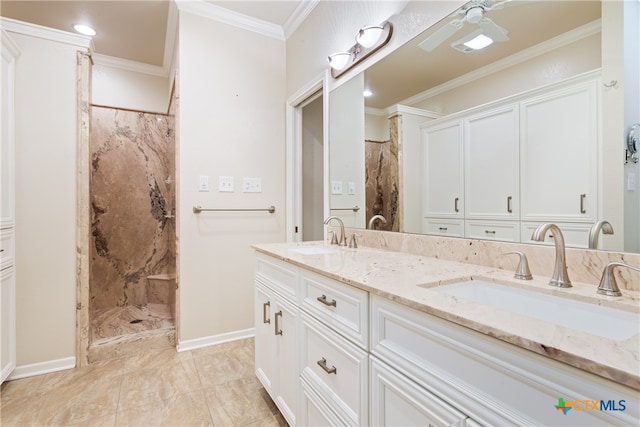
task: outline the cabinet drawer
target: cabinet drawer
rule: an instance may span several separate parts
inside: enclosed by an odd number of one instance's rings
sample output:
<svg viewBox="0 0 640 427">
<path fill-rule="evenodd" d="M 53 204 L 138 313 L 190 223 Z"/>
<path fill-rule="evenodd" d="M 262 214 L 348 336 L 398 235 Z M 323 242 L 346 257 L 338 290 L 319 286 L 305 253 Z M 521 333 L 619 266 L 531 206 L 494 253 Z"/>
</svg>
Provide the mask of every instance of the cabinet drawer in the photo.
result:
<svg viewBox="0 0 640 427">
<path fill-rule="evenodd" d="M 310 384 L 318 394 L 338 416 L 352 425 L 368 425 L 368 362 L 367 353 L 318 322 L 307 314 L 303 313 L 301 352 L 301 377 Z"/>
<path fill-rule="evenodd" d="M 301 304 L 309 313 L 366 349 L 368 345 L 368 293 L 364 291 L 341 283 L 318 274 L 307 271 L 301 269 L 300 273 L 301 285 Z"/>
<path fill-rule="evenodd" d="M 495 240 L 504 241 L 519 242 L 520 231 L 519 222 L 493 221 L 466 221 L 465 226 L 465 237 L 475 239 Z"/>
<path fill-rule="evenodd" d="M 300 419 L 297 425 L 304 426 L 316 426 L 320 427 L 329 426 L 347 426 L 349 424 L 340 419 L 318 395 L 308 383 L 301 379 L 301 391 L 302 389 Z"/>
<path fill-rule="evenodd" d="M 565 245 L 578 248 L 587 248 L 589 241 L 589 233 L 592 224 L 586 223 L 555 223 L 562 232 L 565 241 Z M 533 233 L 542 222 L 538 223 L 534 222 L 523 222 L 521 225 L 521 230 L 522 242 L 527 243 L 541 244 L 541 242 L 534 242 L 531 238 Z M 549 236 L 553 233 L 548 232 L 543 244 L 554 246 L 554 240 Z M 602 234 L 600 237 L 600 243 L 607 238 Z"/>
<path fill-rule="evenodd" d="M 5 229 L 0 231 L 0 270 L 1 270 L 15 263 L 15 238 L 14 229 Z"/>
<path fill-rule="evenodd" d="M 423 218 L 423 233 L 428 234 L 455 237 L 464 237 L 464 220 L 450 220 L 427 218 Z"/>
<path fill-rule="evenodd" d="M 376 358 L 372 356 L 370 359 L 371 379 L 371 425 L 380 426 L 464 426 L 467 416 Z"/>
<path fill-rule="evenodd" d="M 296 296 L 297 269 L 293 266 L 284 262 L 268 256 L 260 254 L 256 254 L 256 266 L 255 264 L 256 279 L 262 281 L 283 295 L 290 298 L 295 302 Z"/>
</svg>

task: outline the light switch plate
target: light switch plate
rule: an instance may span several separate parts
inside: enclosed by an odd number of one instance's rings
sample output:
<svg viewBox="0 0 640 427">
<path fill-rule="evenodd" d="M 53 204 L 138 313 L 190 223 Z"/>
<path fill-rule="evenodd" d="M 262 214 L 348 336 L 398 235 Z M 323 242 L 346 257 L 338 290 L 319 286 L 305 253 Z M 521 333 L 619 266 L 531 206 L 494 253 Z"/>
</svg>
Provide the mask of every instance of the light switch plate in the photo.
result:
<svg viewBox="0 0 640 427">
<path fill-rule="evenodd" d="M 243 178 L 243 192 L 248 193 L 260 193 L 261 191 L 261 178 L 250 178 L 247 177 Z"/>
<path fill-rule="evenodd" d="M 355 195 L 356 193 L 356 189 L 355 182 L 348 182 L 348 194 L 351 195 Z"/>
<path fill-rule="evenodd" d="M 234 177 L 232 176 L 219 176 L 219 192 L 233 192 L 234 190 Z"/>
<path fill-rule="evenodd" d="M 331 194 L 338 195 L 342 194 L 342 181 L 332 181 L 331 184 Z"/>
<path fill-rule="evenodd" d="M 198 187 L 198 191 L 203 192 L 208 192 L 209 190 L 209 177 L 206 175 L 201 175 L 199 176 Z"/>
</svg>

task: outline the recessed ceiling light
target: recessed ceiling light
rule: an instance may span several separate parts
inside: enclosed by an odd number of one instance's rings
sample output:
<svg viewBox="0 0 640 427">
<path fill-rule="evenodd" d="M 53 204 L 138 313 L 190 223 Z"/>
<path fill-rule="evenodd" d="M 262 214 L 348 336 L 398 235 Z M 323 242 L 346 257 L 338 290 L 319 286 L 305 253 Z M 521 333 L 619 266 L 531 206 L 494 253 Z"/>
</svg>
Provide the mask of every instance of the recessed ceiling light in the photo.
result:
<svg viewBox="0 0 640 427">
<path fill-rule="evenodd" d="M 493 40 L 485 35 L 483 34 L 479 34 L 474 38 L 462 44 L 472 49 L 477 50 L 482 49 L 492 44 Z"/>
<path fill-rule="evenodd" d="M 92 36 L 96 35 L 96 31 L 92 28 L 86 25 L 81 24 L 77 24 L 72 27 L 79 33 L 88 36 Z"/>
<path fill-rule="evenodd" d="M 371 90 L 367 89 L 366 88 L 363 92 L 363 96 L 365 97 L 369 97 L 373 94 Z"/>
</svg>

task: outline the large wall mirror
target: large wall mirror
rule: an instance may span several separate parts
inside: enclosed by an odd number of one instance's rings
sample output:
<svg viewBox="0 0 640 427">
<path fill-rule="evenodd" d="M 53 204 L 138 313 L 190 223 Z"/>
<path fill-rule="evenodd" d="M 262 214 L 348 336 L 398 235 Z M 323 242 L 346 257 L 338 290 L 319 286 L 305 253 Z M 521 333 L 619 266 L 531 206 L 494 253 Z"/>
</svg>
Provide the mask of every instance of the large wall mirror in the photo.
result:
<svg viewBox="0 0 640 427">
<path fill-rule="evenodd" d="M 633 183 L 640 173 L 638 164 L 625 160 L 625 132 L 638 112 L 638 1 L 472 1 L 353 78 L 339 84 L 329 97 L 329 194 L 331 214 L 340 216 L 346 225 L 357 228 L 522 242 L 529 243 L 532 230 L 543 221 L 559 224 L 568 246 L 640 253 L 640 189 Z M 489 34 L 498 40 L 477 51 L 463 44 L 478 34 Z M 571 189 L 571 194 L 556 190 Z"/>
</svg>

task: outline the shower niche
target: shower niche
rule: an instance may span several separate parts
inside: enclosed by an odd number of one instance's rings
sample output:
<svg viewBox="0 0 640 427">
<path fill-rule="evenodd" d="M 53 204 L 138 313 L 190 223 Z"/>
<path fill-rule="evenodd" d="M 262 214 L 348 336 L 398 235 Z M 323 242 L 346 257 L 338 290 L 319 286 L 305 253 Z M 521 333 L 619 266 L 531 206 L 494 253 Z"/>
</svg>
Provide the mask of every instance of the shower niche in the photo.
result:
<svg viewBox="0 0 640 427">
<path fill-rule="evenodd" d="M 92 362 L 134 353 L 141 349 L 175 347 L 176 253 L 175 197 L 175 118 L 171 116 L 92 106 L 90 132 L 90 260 L 89 264 L 90 330 L 88 360 Z"/>
</svg>

